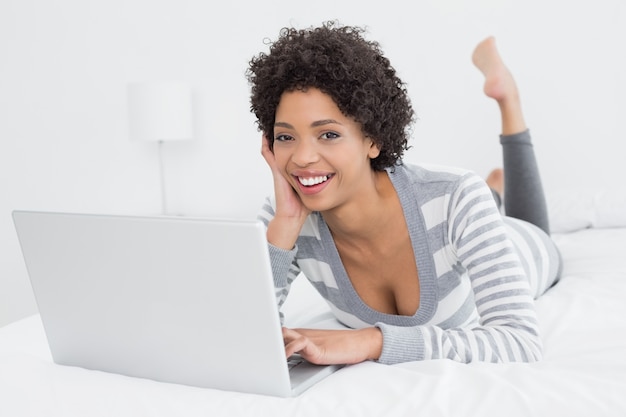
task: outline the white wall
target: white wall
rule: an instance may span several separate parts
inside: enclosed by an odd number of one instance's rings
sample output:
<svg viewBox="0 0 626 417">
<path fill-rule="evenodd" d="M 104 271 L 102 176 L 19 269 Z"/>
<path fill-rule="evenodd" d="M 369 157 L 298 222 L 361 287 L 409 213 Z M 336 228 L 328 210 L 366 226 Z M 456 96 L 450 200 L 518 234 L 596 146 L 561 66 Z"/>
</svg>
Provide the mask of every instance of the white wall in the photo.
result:
<svg viewBox="0 0 626 417">
<path fill-rule="evenodd" d="M 279 29 L 286 25 L 307 26 L 337 17 L 342 23 L 369 26 L 370 38 L 378 40 L 407 84 L 419 117 L 412 148 L 405 159 L 411 163 L 424 161 L 464 166 L 484 175 L 501 161 L 497 141 L 499 120 L 494 105 L 481 95 L 481 78 L 469 62 L 472 46 L 486 35 L 494 34 L 522 89 L 525 110 L 532 129 L 547 191 L 593 186 L 624 179 L 623 151 L 624 129 L 619 124 L 626 112 L 626 8 L 622 0 L 557 1 L 536 0 L 518 1 L 498 0 L 359 1 L 323 0 L 294 5 L 293 1 L 263 1 L 225 2 L 218 6 L 204 0 L 54 0 L 1 0 L 0 5 L 0 325 L 36 312 L 11 218 L 13 209 L 33 209 L 140 214 L 158 214 L 160 206 L 157 148 L 153 144 L 128 141 L 124 86 L 131 81 L 180 80 L 191 83 L 196 91 L 197 141 L 165 144 L 165 166 L 170 211 L 179 214 L 253 217 L 272 184 L 259 153 L 260 139 L 249 110 L 248 87 L 244 74 L 249 58 L 266 47 L 263 38 L 275 38 Z"/>
</svg>

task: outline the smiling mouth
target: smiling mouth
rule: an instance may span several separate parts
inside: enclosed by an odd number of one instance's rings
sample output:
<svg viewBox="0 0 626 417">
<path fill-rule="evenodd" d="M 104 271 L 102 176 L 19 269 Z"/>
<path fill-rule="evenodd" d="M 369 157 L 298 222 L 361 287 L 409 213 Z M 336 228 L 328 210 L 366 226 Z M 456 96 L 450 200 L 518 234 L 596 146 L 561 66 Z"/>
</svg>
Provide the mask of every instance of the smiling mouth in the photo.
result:
<svg viewBox="0 0 626 417">
<path fill-rule="evenodd" d="M 317 185 L 325 182 L 333 176 L 331 175 L 323 175 L 325 176 L 305 177 L 297 177 L 298 180 L 300 184 L 306 187 L 309 187 Z"/>
</svg>

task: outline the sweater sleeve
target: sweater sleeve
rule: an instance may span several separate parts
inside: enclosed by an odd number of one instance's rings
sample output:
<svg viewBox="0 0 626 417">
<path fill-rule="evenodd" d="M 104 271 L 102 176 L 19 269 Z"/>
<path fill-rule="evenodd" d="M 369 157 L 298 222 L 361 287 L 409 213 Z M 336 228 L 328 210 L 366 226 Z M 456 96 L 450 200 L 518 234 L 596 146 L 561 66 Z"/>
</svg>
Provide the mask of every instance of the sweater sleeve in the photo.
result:
<svg viewBox="0 0 626 417">
<path fill-rule="evenodd" d="M 298 250 L 297 246 L 289 250 L 276 247 L 268 242 L 268 246 L 277 302 L 279 308 L 281 323 L 284 322 L 284 315 L 281 310 L 282 306 L 287 298 L 291 285 L 300 272 L 300 269 L 296 261 L 296 255 Z M 274 216 L 274 209 L 271 201 L 268 197 L 257 218 L 262 221 L 266 227 Z"/>
<path fill-rule="evenodd" d="M 470 328 L 444 328 L 434 325 L 403 327 L 377 323 L 383 334 L 383 349 L 379 362 L 390 364 L 409 361 L 446 358 L 465 363 L 475 361 L 498 362 L 529 362 L 541 359 L 542 350 L 534 304 L 523 268 L 516 252 L 507 235 L 501 216 L 496 207 L 489 189 L 481 178 L 473 174 L 464 175 L 450 194 L 444 217 L 447 221 L 447 235 L 449 250 L 469 276 L 476 308 L 479 316 L 478 324 Z"/>
</svg>

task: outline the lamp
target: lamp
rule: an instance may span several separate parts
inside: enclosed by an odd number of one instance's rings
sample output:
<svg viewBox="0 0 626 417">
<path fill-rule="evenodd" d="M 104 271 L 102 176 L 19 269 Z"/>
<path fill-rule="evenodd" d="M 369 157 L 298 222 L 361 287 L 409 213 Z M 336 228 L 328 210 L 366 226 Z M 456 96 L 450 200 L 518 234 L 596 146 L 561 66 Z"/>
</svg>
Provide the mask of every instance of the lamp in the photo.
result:
<svg viewBox="0 0 626 417">
<path fill-rule="evenodd" d="M 158 141 L 159 168 L 161 192 L 162 214 L 167 214 L 167 205 L 163 156 L 163 145 L 164 141 L 184 140 L 193 138 L 192 94 L 191 87 L 183 83 L 173 82 L 157 82 L 153 83 L 132 83 L 127 85 L 127 93 L 129 117 L 129 128 L 131 140 Z"/>
</svg>

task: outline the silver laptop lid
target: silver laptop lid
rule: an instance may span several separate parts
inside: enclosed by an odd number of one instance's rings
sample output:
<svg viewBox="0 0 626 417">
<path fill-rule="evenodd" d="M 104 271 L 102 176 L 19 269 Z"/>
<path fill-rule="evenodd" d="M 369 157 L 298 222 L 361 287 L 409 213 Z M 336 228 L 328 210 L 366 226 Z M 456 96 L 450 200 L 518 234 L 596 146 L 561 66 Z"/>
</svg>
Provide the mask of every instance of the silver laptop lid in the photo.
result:
<svg viewBox="0 0 626 417">
<path fill-rule="evenodd" d="M 141 217 L 14 211 L 13 216 L 33 289 L 55 362 L 162 381 L 205 387 L 289 397 L 291 392 L 264 228 L 261 222 L 160 217 Z"/>
</svg>

